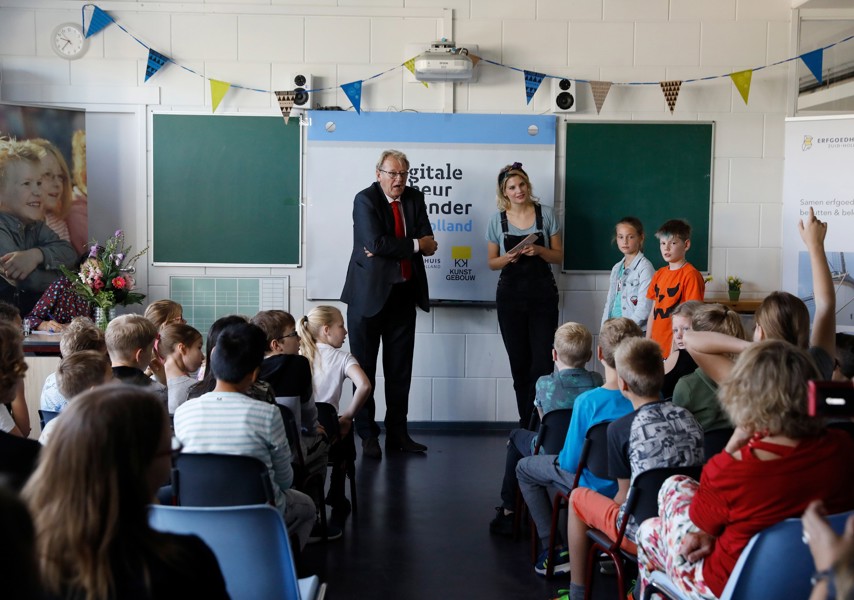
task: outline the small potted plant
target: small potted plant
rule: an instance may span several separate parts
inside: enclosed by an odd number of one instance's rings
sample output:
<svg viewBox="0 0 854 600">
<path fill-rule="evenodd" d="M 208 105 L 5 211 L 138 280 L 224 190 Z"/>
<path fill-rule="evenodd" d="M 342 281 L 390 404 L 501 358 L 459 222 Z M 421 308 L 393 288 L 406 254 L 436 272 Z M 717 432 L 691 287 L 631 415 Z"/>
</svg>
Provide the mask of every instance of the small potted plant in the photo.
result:
<svg viewBox="0 0 854 600">
<path fill-rule="evenodd" d="M 730 301 L 738 301 L 740 295 L 742 284 L 743 283 L 741 279 L 732 275 L 727 277 L 728 294 Z"/>
</svg>

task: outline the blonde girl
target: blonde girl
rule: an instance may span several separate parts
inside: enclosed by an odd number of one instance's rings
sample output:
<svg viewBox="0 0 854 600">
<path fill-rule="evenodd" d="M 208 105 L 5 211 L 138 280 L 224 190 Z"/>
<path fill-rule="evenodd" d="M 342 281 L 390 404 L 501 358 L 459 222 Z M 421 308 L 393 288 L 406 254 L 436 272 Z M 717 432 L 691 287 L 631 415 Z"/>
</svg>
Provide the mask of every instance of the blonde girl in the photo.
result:
<svg viewBox="0 0 854 600">
<path fill-rule="evenodd" d="M 351 508 L 344 491 L 347 468 L 356 458 L 352 423 L 354 417 L 370 395 L 372 387 L 367 376 L 353 355 L 341 349 L 347 334 L 342 314 L 338 309 L 330 306 L 317 306 L 297 322 L 297 329 L 300 339 L 301 352 L 311 363 L 315 402 L 318 408 L 318 419 L 330 438 L 329 461 L 333 466 L 326 503 L 332 506 L 331 523 L 341 529 Z M 338 415 L 337 421 L 329 413 L 338 413 L 343 382 L 348 377 L 355 386 L 352 401 L 346 410 Z M 326 405 L 334 406 L 334 411 L 324 411 Z"/>
<path fill-rule="evenodd" d="M 624 257 L 611 268 L 609 290 L 602 316 L 602 323 L 611 318 L 626 317 L 634 321 L 645 331 L 653 300 L 646 298 L 646 293 L 655 271 L 653 264 L 643 255 L 644 231 L 642 222 L 637 217 L 627 216 L 617 221 L 613 240 Z"/>
<path fill-rule="evenodd" d="M 541 205 L 534 196 L 531 181 L 519 162 L 503 167 L 497 176 L 497 205 L 499 210 L 489 220 L 486 237 L 489 269 L 501 271 L 496 294 L 497 318 L 510 365 L 521 428 L 527 428 L 534 407 L 535 385 L 539 377 L 551 373 L 554 367 L 551 355 L 553 337 L 558 324 L 558 292 L 550 264 L 560 264 L 563 256 L 560 225 L 551 207 Z M 521 249 L 517 246 L 531 234 L 535 236 L 535 241 Z"/>
<path fill-rule="evenodd" d="M 162 358 L 166 377 L 168 392 L 168 409 L 170 414 L 174 414 L 176 408 L 188 400 L 189 389 L 198 381 L 189 375 L 199 370 L 204 359 L 202 348 L 202 336 L 200 332 L 188 325 L 180 323 L 171 323 L 164 326 L 160 331 L 160 340 L 158 344 L 158 352 Z"/>
<path fill-rule="evenodd" d="M 43 170 L 42 175 L 42 196 L 45 212 L 45 222 L 50 229 L 56 233 L 59 238 L 70 242 L 70 235 L 66 220 L 71 207 L 72 197 L 72 187 L 69 168 L 65 159 L 57 147 L 46 139 L 37 138 L 30 141 L 45 150 L 45 154 L 41 161 Z M 82 252 L 85 248 L 74 248 L 78 252 Z"/>
<path fill-rule="evenodd" d="M 347 334 L 342 314 L 338 309 L 331 306 L 317 306 L 299 320 L 296 327 L 300 338 L 301 354 L 308 359 L 312 367 L 316 403 L 324 402 L 333 405 L 339 411 L 342 386 L 344 379 L 349 378 L 355 385 L 353 399 L 346 411 L 338 415 L 342 438 L 349 432 L 354 417 L 370 394 L 371 386 L 367 376 L 351 354 L 341 349 Z"/>
</svg>

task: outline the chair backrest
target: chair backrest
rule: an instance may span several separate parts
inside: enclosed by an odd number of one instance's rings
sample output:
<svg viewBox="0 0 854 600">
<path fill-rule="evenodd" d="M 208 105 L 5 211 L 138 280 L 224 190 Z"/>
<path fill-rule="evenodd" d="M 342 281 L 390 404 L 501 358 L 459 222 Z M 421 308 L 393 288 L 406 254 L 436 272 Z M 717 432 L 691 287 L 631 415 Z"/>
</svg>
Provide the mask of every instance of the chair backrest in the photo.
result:
<svg viewBox="0 0 854 600">
<path fill-rule="evenodd" d="M 542 448 L 545 454 L 559 454 L 563 448 L 571 419 L 572 413 L 572 408 L 552 410 L 544 415 L 540 424 L 537 437 L 537 445 Z"/>
<path fill-rule="evenodd" d="M 727 443 L 732 436 L 734 430 L 731 428 L 723 428 L 704 432 L 704 461 L 707 462 L 712 457 L 724 450 Z"/>
<path fill-rule="evenodd" d="M 702 466 L 681 467 L 671 467 L 650 469 L 636 476 L 629 491 L 625 515 L 633 514 L 637 523 L 659 515 L 658 500 L 658 493 L 665 480 L 674 475 L 686 475 L 699 482 Z"/>
<path fill-rule="evenodd" d="M 302 426 L 301 421 L 301 398 L 298 396 L 277 396 L 275 399 L 277 404 L 285 407 L 289 409 L 295 421 L 297 430 L 299 432 Z"/>
<path fill-rule="evenodd" d="M 149 520 L 153 528 L 165 532 L 197 535 L 209 546 L 216 556 L 223 574 L 231 600 L 254 600 L 260 598 L 271 600 L 300 600 L 297 576 L 286 530 L 282 517 L 276 509 L 266 505 L 227 507 L 175 507 L 154 505 L 150 507 Z"/>
<path fill-rule="evenodd" d="M 800 518 L 790 518 L 755 534 L 742 552 L 721 596 L 721 600 L 743 600 L 761 598 L 806 598 L 810 596 L 812 586 L 810 580 L 815 566 L 808 546 L 801 541 L 802 533 L 802 523 Z M 841 533 L 847 519 L 854 511 L 829 516 L 828 520 L 831 526 L 837 533 Z"/>
<path fill-rule="evenodd" d="M 841 420 L 839 421 L 832 421 L 827 423 L 828 428 L 836 429 L 840 429 L 847 432 L 854 437 L 854 422 L 847 420 L 843 421 Z"/>
<path fill-rule="evenodd" d="M 583 471 L 586 467 L 594 476 L 604 479 L 609 479 L 608 466 L 607 433 L 607 429 L 611 422 L 607 421 L 592 426 L 587 430 L 578 465 L 576 471 L 573 488 L 578 487 L 580 478 Z"/>
<path fill-rule="evenodd" d="M 263 462 L 253 457 L 237 455 L 184 453 L 178 456 L 172 470 L 172 479 L 173 493 L 179 506 L 229 506 L 259 504 L 268 504 L 275 505 L 275 498 L 267 467 Z"/>
<path fill-rule="evenodd" d="M 283 404 L 279 404 L 278 407 L 280 411 L 282 418 L 286 434 L 293 458 L 293 462 L 299 465 L 304 465 L 304 456 L 302 448 L 299 426 L 292 410 Z"/>
<path fill-rule="evenodd" d="M 44 430 L 45 424 L 57 417 L 60 413 L 56 411 L 43 410 L 41 408 L 38 412 L 40 422 L 40 426 L 42 430 Z"/>
</svg>

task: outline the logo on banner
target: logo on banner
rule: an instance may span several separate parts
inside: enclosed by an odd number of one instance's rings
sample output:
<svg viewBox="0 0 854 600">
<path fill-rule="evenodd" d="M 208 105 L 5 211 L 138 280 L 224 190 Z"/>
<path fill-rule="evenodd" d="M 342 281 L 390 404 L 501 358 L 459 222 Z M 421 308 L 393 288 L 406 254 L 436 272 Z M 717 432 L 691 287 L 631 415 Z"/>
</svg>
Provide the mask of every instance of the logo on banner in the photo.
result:
<svg viewBox="0 0 854 600">
<path fill-rule="evenodd" d="M 854 148 L 854 136 L 846 135 L 831 135 L 819 137 L 815 137 L 811 135 L 805 134 L 802 143 L 802 151 L 806 151 L 811 149 L 815 146 L 830 149 Z"/>
<path fill-rule="evenodd" d="M 813 137 L 809 135 L 804 135 L 804 137 L 802 147 L 802 151 L 806 151 L 811 149 L 812 147 Z"/>
<path fill-rule="evenodd" d="M 472 258 L 472 251 L 471 246 L 452 246 L 451 251 L 451 256 L 453 263 L 453 268 L 451 268 L 446 276 L 446 280 L 453 281 L 475 281 L 476 277 L 472 269 L 468 267 L 469 262 Z"/>
</svg>

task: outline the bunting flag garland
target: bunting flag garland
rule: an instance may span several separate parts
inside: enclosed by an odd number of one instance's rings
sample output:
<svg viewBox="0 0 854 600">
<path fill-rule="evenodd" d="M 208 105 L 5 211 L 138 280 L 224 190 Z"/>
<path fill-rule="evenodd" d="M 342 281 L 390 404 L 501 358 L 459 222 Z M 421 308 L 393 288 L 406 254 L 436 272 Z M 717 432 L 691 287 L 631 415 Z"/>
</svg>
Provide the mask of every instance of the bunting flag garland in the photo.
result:
<svg viewBox="0 0 854 600">
<path fill-rule="evenodd" d="M 362 84 L 362 80 L 351 82 L 340 86 L 353 105 L 357 113 L 361 114 L 360 104 L 361 106 Z"/>
<path fill-rule="evenodd" d="M 212 112 L 216 112 L 219 105 L 231 86 L 229 83 L 213 79 L 210 79 L 210 84 L 212 104 Z"/>
<path fill-rule="evenodd" d="M 591 81 L 590 84 L 594 99 L 597 115 L 600 114 L 602 106 L 609 92 L 613 82 L 605 81 Z"/>
<path fill-rule="evenodd" d="M 540 86 L 545 76 L 544 74 L 536 72 L 525 70 L 524 75 L 526 98 L 526 104 L 530 104 L 533 97 Z"/>
<path fill-rule="evenodd" d="M 823 80 L 822 76 L 823 64 L 823 50 L 822 48 L 804 54 L 799 57 L 807 67 L 819 83 L 820 85 Z"/>
<path fill-rule="evenodd" d="M 150 48 L 147 61 L 146 73 L 144 81 L 146 82 L 164 66 L 170 59 L 167 57 Z"/>
<path fill-rule="evenodd" d="M 415 56 L 405 62 L 404 65 L 412 74 L 415 77 L 415 68 L 414 64 L 415 60 Z M 427 81 L 421 81 L 424 87 L 429 87 Z"/>
<path fill-rule="evenodd" d="M 99 32 L 109 25 L 114 20 L 107 13 L 95 5 L 92 16 L 90 20 L 88 29 L 86 30 L 85 37 L 87 38 Z"/>
<path fill-rule="evenodd" d="M 664 95 L 671 114 L 673 114 L 682 82 L 681 80 L 660 81 L 660 86 Z"/>
<path fill-rule="evenodd" d="M 285 91 L 276 91 L 275 94 L 286 125 L 288 124 L 291 111 L 294 104 L 295 96 L 295 91 L 291 90 Z"/>
<path fill-rule="evenodd" d="M 746 106 L 748 103 L 748 98 L 750 90 L 753 69 L 749 69 L 739 72 L 731 73 L 730 76 L 734 84 L 742 97 Z"/>
<path fill-rule="evenodd" d="M 153 49 L 105 11 L 92 3 L 86 3 L 81 8 L 81 22 L 88 38 L 105 29 L 108 25 L 113 24 L 148 51 L 145 80 L 146 82 L 168 63 L 174 63 L 186 72 L 209 81 L 214 113 L 231 87 L 259 93 L 275 94 L 287 124 L 293 104 L 287 105 L 290 100 L 286 91 L 272 91 L 244 85 L 229 83 L 213 79 Z M 682 80 L 617 82 L 616 85 L 629 86 L 660 86 L 671 114 L 674 113 L 681 85 L 729 77 L 747 105 L 751 84 L 752 72 L 801 59 L 819 83 L 823 83 L 823 55 L 824 51 L 854 39 L 854 35 L 849 35 L 841 39 L 804 54 L 738 72 Z M 598 115 L 612 86 L 612 82 L 587 80 L 564 75 L 546 74 L 527 70 L 468 53 L 465 48 L 454 49 L 468 54 L 473 66 L 481 62 L 524 74 L 527 105 L 533 97 L 546 77 L 570 79 L 576 83 L 590 83 Z M 393 66 L 364 79 L 339 86 L 352 103 L 357 113 L 361 114 L 362 83 L 371 81 L 403 67 L 415 74 L 415 56 L 403 63 Z M 310 93 L 336 90 L 335 86 L 305 90 Z M 87 25 L 87 14 L 91 8 L 91 15 Z M 419 82 L 427 88 L 428 82 Z"/>
</svg>

